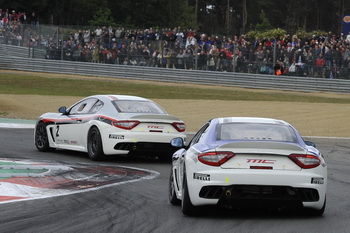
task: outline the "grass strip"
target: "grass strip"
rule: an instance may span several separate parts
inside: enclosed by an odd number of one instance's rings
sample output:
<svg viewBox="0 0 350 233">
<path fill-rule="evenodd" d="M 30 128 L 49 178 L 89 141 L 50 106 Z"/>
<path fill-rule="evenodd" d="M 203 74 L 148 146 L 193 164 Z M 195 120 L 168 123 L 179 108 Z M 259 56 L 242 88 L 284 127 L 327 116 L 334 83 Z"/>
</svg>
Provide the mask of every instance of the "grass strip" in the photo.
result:
<svg viewBox="0 0 350 233">
<path fill-rule="evenodd" d="M 38 75 L 10 74 L 0 74 L 0 94 L 37 95 L 64 96 L 87 96 L 97 94 L 122 94 L 140 96 L 153 99 L 180 99 L 225 100 L 252 101 L 273 101 L 296 102 L 325 103 L 342 103 L 346 104 L 350 103 L 350 98 L 344 98 L 313 96 L 302 93 L 280 92 L 276 93 L 272 92 L 261 92 L 222 88 L 208 87 L 204 85 L 198 87 L 179 85 L 162 85 L 161 83 L 153 84 L 152 82 L 146 83 L 136 83 L 131 81 L 102 79 L 98 80 L 84 79 L 79 79 L 60 77 L 51 78 Z"/>
</svg>

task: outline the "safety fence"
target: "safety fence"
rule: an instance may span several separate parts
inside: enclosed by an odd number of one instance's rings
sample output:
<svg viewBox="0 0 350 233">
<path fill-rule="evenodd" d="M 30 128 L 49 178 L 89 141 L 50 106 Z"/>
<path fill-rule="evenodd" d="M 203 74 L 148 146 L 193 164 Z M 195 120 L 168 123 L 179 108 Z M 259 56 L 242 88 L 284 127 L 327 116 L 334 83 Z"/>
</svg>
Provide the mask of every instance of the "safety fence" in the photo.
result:
<svg viewBox="0 0 350 233">
<path fill-rule="evenodd" d="M 350 80 L 302 77 L 280 76 L 256 74 L 251 74 L 231 72 L 204 71 L 196 70 L 184 70 L 164 68 L 124 65 L 78 62 L 73 61 L 55 60 L 30 58 L 26 58 L 18 56 L 9 56 L 5 50 L 3 45 L 0 49 L 0 65 L 1 69 L 6 69 L 24 71 L 55 73 L 102 77 L 108 77 L 125 79 L 144 80 L 179 83 L 186 83 L 248 88 L 278 90 L 282 90 L 308 92 L 350 93 Z"/>
</svg>

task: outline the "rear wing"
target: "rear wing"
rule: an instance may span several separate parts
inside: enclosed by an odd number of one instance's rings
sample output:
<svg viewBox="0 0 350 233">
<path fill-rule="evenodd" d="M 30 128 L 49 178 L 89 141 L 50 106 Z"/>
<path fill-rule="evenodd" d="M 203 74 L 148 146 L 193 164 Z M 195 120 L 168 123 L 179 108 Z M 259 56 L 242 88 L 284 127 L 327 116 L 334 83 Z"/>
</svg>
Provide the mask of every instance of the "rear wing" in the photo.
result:
<svg viewBox="0 0 350 233">
<path fill-rule="evenodd" d="M 155 114 L 144 114 L 146 115 L 135 114 L 135 116 L 130 117 L 130 119 L 147 120 L 152 120 L 156 119 L 156 120 L 173 121 L 181 121 L 180 119 L 176 117 L 171 115 Z"/>
<path fill-rule="evenodd" d="M 224 151 L 228 150 L 233 152 L 236 153 L 252 153 L 257 154 L 255 153 L 266 154 L 283 154 L 288 155 L 294 153 L 302 154 L 306 154 L 307 152 L 306 150 L 297 144 L 286 143 L 282 142 L 260 141 L 235 141 L 237 142 L 233 142 L 227 143 L 222 145 L 217 148 L 218 151 Z"/>
</svg>

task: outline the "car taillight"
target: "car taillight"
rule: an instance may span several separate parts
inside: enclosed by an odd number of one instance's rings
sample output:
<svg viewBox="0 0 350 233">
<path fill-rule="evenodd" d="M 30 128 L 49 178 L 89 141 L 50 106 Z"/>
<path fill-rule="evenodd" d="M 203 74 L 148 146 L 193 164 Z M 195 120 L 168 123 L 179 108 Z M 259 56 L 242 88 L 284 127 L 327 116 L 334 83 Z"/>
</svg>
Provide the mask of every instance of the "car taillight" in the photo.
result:
<svg viewBox="0 0 350 233">
<path fill-rule="evenodd" d="M 179 122 L 175 122 L 171 124 L 173 125 L 172 126 L 179 132 L 184 132 L 186 129 L 186 127 L 184 123 Z"/>
<path fill-rule="evenodd" d="M 313 155 L 304 155 L 296 154 L 292 154 L 288 156 L 288 157 L 300 167 L 304 169 L 307 169 L 314 168 L 320 165 L 321 164 L 321 160 L 317 156 Z"/>
<path fill-rule="evenodd" d="M 112 124 L 113 126 L 123 129 L 130 130 L 137 126 L 137 125 L 141 123 L 138 121 L 113 121 Z"/>
<path fill-rule="evenodd" d="M 209 152 L 207 153 L 206 153 L 198 155 L 198 160 L 203 163 L 207 165 L 214 166 L 220 166 L 234 156 L 235 154 L 231 152 Z"/>
</svg>

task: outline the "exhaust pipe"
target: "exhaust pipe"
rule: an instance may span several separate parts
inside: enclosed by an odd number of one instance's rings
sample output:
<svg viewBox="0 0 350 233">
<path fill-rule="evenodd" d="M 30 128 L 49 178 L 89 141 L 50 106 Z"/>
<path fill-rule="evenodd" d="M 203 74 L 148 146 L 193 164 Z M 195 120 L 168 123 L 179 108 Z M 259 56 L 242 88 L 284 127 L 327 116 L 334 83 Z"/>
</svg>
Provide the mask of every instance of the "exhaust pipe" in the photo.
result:
<svg viewBox="0 0 350 233">
<path fill-rule="evenodd" d="M 232 194 L 231 190 L 226 190 L 225 195 L 228 197 L 230 197 Z"/>
</svg>

